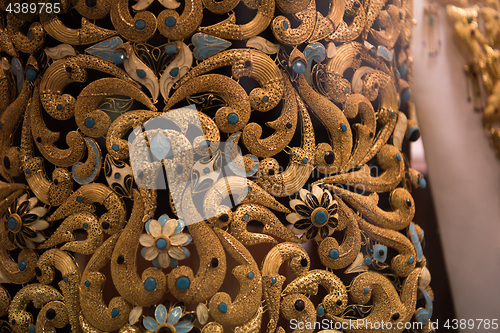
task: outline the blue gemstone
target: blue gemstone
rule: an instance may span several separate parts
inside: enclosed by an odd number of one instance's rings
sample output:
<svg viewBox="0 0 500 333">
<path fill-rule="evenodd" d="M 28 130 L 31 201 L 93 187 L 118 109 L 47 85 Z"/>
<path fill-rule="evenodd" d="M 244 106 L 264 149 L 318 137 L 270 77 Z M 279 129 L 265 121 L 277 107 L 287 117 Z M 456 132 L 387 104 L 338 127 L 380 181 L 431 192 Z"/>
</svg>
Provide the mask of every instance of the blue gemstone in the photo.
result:
<svg viewBox="0 0 500 333">
<path fill-rule="evenodd" d="M 170 28 L 175 26 L 177 22 L 176 21 L 175 17 L 170 16 L 165 19 L 165 25 Z"/>
<path fill-rule="evenodd" d="M 401 156 L 398 152 L 396 155 L 396 158 L 399 163 L 401 160 Z"/>
<path fill-rule="evenodd" d="M 126 58 L 124 53 L 120 51 L 118 51 L 112 55 L 112 60 L 115 64 L 119 65 L 123 63 L 125 59 Z"/>
<path fill-rule="evenodd" d="M 249 215 L 247 214 L 245 214 L 244 217 L 245 220 L 248 220 L 249 219 Z"/>
<path fill-rule="evenodd" d="M 91 117 L 89 117 L 85 119 L 84 124 L 87 128 L 93 128 L 95 125 L 95 120 Z"/>
<path fill-rule="evenodd" d="M 266 103 L 269 101 L 269 97 L 267 96 L 265 96 L 262 98 L 263 102 L 267 102 Z"/>
<path fill-rule="evenodd" d="M 201 142 L 201 146 L 204 148 L 208 148 L 210 145 L 210 141 L 204 140 L 206 141 L 203 141 Z"/>
<path fill-rule="evenodd" d="M 146 22 L 144 20 L 140 19 L 135 22 L 135 28 L 138 30 L 144 30 L 146 27 Z"/>
<path fill-rule="evenodd" d="M 64 277 L 64 282 L 67 283 L 68 283 L 69 280 L 68 277 Z"/>
<path fill-rule="evenodd" d="M 120 176 L 120 172 L 119 174 L 118 172 L 114 174 L 115 179 L 119 179 L 121 175 Z"/>
<path fill-rule="evenodd" d="M 111 312 L 111 317 L 114 318 L 119 315 L 119 309 L 117 308 L 113 308 Z"/>
<path fill-rule="evenodd" d="M 395 112 L 393 111 L 391 111 L 391 115 L 390 113 L 391 117 L 395 117 Z"/>
<path fill-rule="evenodd" d="M 347 86 L 347 88 L 345 88 L 345 92 L 348 93 L 350 92 L 350 90 Z"/>
<path fill-rule="evenodd" d="M 231 124 L 236 124 L 238 121 L 239 120 L 239 116 L 235 113 L 230 113 L 227 117 L 228 122 Z"/>
<path fill-rule="evenodd" d="M 76 198 L 77 202 L 81 203 L 83 200 L 84 199 L 80 196 L 79 196 Z"/>
<path fill-rule="evenodd" d="M 331 249 L 329 252 L 329 257 L 332 259 L 337 259 L 339 256 L 339 251 L 336 249 Z"/>
<path fill-rule="evenodd" d="M 85 285 L 86 287 L 90 287 L 91 283 L 88 279 L 86 282 L 85 280 Z"/>
<path fill-rule="evenodd" d="M 13 231 L 16 230 L 17 226 L 17 221 L 14 217 L 10 217 L 8 220 L 7 224 L 9 229 Z"/>
<path fill-rule="evenodd" d="M 32 30 L 30 30 L 27 35 L 28 39 L 31 40 L 33 35 L 33 34 Z"/>
<path fill-rule="evenodd" d="M 284 21 L 282 23 L 284 29 L 288 29 L 289 27 L 289 26 L 288 22 Z"/>
<path fill-rule="evenodd" d="M 31 67 L 28 67 L 26 71 L 26 79 L 31 82 L 34 81 L 37 75 L 37 70 Z"/>
<path fill-rule="evenodd" d="M 341 130 L 344 132 L 348 131 L 347 130 L 347 125 L 343 123 L 341 125 Z"/>
<path fill-rule="evenodd" d="M 225 303 L 220 303 L 218 307 L 218 308 L 220 312 L 225 314 L 226 312 L 227 314 L 228 307 L 227 309 L 227 304 Z"/>
<path fill-rule="evenodd" d="M 168 54 L 172 54 L 176 53 L 178 49 L 176 45 L 174 44 L 168 44 L 165 48 L 165 52 Z"/>
<path fill-rule="evenodd" d="M 30 174 L 31 172 L 31 170 L 29 168 L 25 170 L 26 174 Z"/>
<path fill-rule="evenodd" d="M 414 262 L 414 257 L 412 256 L 411 255 L 408 261 L 408 264 L 413 264 Z"/>
<path fill-rule="evenodd" d="M 210 171 L 211 170 L 207 167 L 205 168 L 204 169 L 204 173 L 208 174 Z"/>
<path fill-rule="evenodd" d="M 302 74 L 306 71 L 306 67 L 303 61 L 298 61 L 294 63 L 292 67 L 293 71 L 298 74 Z"/>
<path fill-rule="evenodd" d="M 317 315 L 319 316 L 323 316 L 324 314 L 324 310 L 323 306 L 320 305 L 317 310 Z"/>
<path fill-rule="evenodd" d="M 113 151 L 118 152 L 119 150 L 119 146 L 117 144 L 113 144 L 111 148 L 112 148 Z"/>
<path fill-rule="evenodd" d="M 172 70 L 171 68 L 170 75 L 173 77 L 177 76 L 179 72 L 179 68 L 178 67 L 174 67 Z"/>
<path fill-rule="evenodd" d="M 146 77 L 146 73 L 145 71 L 141 69 L 137 69 L 136 72 L 137 76 L 142 79 Z"/>
<path fill-rule="evenodd" d="M 419 183 L 419 187 L 421 188 L 425 188 L 426 186 L 426 181 L 424 177 L 420 177 Z"/>
<path fill-rule="evenodd" d="M 63 108 L 61 104 L 58 104 L 56 107 L 56 109 L 59 111 L 63 109 L 61 108 Z"/>
<path fill-rule="evenodd" d="M 372 261 L 373 260 L 369 257 L 367 257 L 364 259 L 364 263 L 367 265 L 369 265 Z"/>
<path fill-rule="evenodd" d="M 369 288 L 364 288 L 364 290 L 363 290 L 365 294 L 368 294 L 369 292 Z"/>
<path fill-rule="evenodd" d="M 36 327 L 34 325 L 30 325 L 29 329 L 29 333 L 36 333 Z"/>
<path fill-rule="evenodd" d="M 253 272 L 249 272 L 247 276 L 248 276 L 249 279 L 253 279 L 254 277 L 254 273 Z"/>
<path fill-rule="evenodd" d="M 157 282 L 154 278 L 148 277 L 144 282 L 144 284 L 143 284 L 146 291 L 151 292 L 155 290 L 157 286 Z"/>
<path fill-rule="evenodd" d="M 325 211 L 321 210 L 314 215 L 314 221 L 319 224 L 321 225 L 325 223 L 327 221 L 328 217 L 327 213 Z"/>
<path fill-rule="evenodd" d="M 276 284 L 277 280 L 276 277 L 273 277 L 271 281 L 273 283 L 271 284 Z"/>
<path fill-rule="evenodd" d="M 163 238 L 158 238 L 160 239 L 156 240 L 156 244 L 155 242 L 157 248 L 161 250 L 165 249 L 166 248 L 168 244 L 166 240 Z"/>
<path fill-rule="evenodd" d="M 26 261 L 22 260 L 18 262 L 18 267 L 20 271 L 24 271 L 27 267 L 27 265 Z"/>
<path fill-rule="evenodd" d="M 83 226 L 84 229 L 88 229 L 88 223 L 84 223 Z"/>
<path fill-rule="evenodd" d="M 307 164 L 308 163 L 308 159 L 307 158 L 303 158 L 302 162 L 304 163 L 302 164 Z"/>
<path fill-rule="evenodd" d="M 178 290 L 179 289 L 180 291 L 184 291 L 186 290 L 190 287 L 190 283 L 191 283 L 188 277 L 184 276 L 182 276 L 177 279 L 175 284 Z"/>
</svg>

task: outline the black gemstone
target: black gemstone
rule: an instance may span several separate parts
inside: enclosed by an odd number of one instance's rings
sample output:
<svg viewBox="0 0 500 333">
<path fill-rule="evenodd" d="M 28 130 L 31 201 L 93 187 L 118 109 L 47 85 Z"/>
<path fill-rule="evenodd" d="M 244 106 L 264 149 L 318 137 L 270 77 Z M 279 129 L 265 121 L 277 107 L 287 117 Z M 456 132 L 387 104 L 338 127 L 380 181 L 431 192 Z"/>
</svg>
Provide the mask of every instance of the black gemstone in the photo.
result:
<svg viewBox="0 0 500 333">
<path fill-rule="evenodd" d="M 54 185 L 58 185 L 59 182 L 58 179 L 54 179 L 53 181 Z"/>
<path fill-rule="evenodd" d="M 95 7 L 97 4 L 97 0 L 85 0 L 85 3 L 87 7 Z"/>
<path fill-rule="evenodd" d="M 211 261 L 211 266 L 214 268 L 218 267 L 219 263 L 218 259 L 216 258 L 212 258 Z"/>
<path fill-rule="evenodd" d="M 395 313 L 392 315 L 392 319 L 394 320 L 398 320 L 400 318 L 400 314 L 399 313 Z"/>
<path fill-rule="evenodd" d="M 12 319 L 11 324 L 14 325 L 16 324 L 16 320 L 14 319 Z"/>
<path fill-rule="evenodd" d="M 124 257 L 123 255 L 119 255 L 117 258 L 117 263 L 120 264 L 120 265 L 124 263 Z"/>
<path fill-rule="evenodd" d="M 42 140 L 41 137 L 37 137 L 36 140 L 38 143 L 41 143 Z"/>
<path fill-rule="evenodd" d="M 308 260 L 306 258 L 302 258 L 300 262 L 300 263 L 302 267 L 306 267 L 308 264 Z"/>
<path fill-rule="evenodd" d="M 148 309 L 148 314 L 149 316 L 154 318 L 155 316 L 155 311 L 156 307 L 154 306 L 150 306 Z"/>
<path fill-rule="evenodd" d="M 4 158 L 4 165 L 6 169 L 10 169 L 11 163 L 10 165 L 10 160 L 6 155 Z"/>
<path fill-rule="evenodd" d="M 251 65 L 251 61 L 249 60 L 248 59 L 245 63 L 245 67 L 250 67 Z"/>
<path fill-rule="evenodd" d="M 53 309 L 51 308 L 47 310 L 45 315 L 48 320 L 53 320 L 56 316 L 56 311 Z"/>
<path fill-rule="evenodd" d="M 410 206 L 411 208 L 412 204 L 410 199 L 406 199 L 406 203 L 409 208 Z"/>
<path fill-rule="evenodd" d="M 35 273 L 37 277 L 40 277 L 42 274 L 42 272 L 39 267 L 35 267 Z"/>
<path fill-rule="evenodd" d="M 270 175 L 274 175 L 275 173 L 274 169 L 269 169 L 268 174 Z"/>
<path fill-rule="evenodd" d="M 172 333 L 171 329 L 167 327 L 162 327 L 156 332 L 161 333 Z"/>
<path fill-rule="evenodd" d="M 353 5 L 355 6 L 353 7 L 359 8 L 360 6 L 360 2 L 359 1 L 355 1 Z"/>
<path fill-rule="evenodd" d="M 374 133 L 370 131 L 369 135 L 371 139 L 372 137 L 373 139 Z"/>
<path fill-rule="evenodd" d="M 290 122 L 287 122 L 286 127 L 286 128 L 291 129 L 293 126 L 294 125 Z"/>
<path fill-rule="evenodd" d="M 384 250 L 379 250 L 378 252 L 379 256 L 382 256 L 380 257 L 384 256 L 385 253 Z"/>
<path fill-rule="evenodd" d="M 343 303 L 344 302 L 340 299 L 336 301 L 336 304 L 339 306 L 341 306 Z"/>
<path fill-rule="evenodd" d="M 179 322 L 194 322 L 194 321 L 196 318 L 196 314 L 192 312 L 184 315 L 179 319 Z"/>
<path fill-rule="evenodd" d="M 228 214 L 222 214 L 219 218 L 219 220 L 223 222 L 227 222 L 229 219 L 229 218 Z"/>
<path fill-rule="evenodd" d="M 102 222 L 102 227 L 103 229 L 107 229 L 111 226 L 110 225 L 109 223 L 105 221 L 106 222 Z"/>
<path fill-rule="evenodd" d="M 69 66 L 65 68 L 66 72 L 71 73 L 72 73 L 73 70 L 71 66 Z"/>
<path fill-rule="evenodd" d="M 294 306 L 297 311 L 301 311 L 305 309 L 305 305 L 304 301 L 299 299 L 300 300 L 297 300 L 294 304 Z"/>
<path fill-rule="evenodd" d="M 333 152 L 331 151 L 327 151 L 326 153 L 325 151 L 324 159 L 327 164 L 333 164 L 335 157 Z"/>
<path fill-rule="evenodd" d="M 183 165 L 180 164 L 176 166 L 176 172 L 177 174 L 181 174 L 182 173 L 184 168 Z"/>
</svg>

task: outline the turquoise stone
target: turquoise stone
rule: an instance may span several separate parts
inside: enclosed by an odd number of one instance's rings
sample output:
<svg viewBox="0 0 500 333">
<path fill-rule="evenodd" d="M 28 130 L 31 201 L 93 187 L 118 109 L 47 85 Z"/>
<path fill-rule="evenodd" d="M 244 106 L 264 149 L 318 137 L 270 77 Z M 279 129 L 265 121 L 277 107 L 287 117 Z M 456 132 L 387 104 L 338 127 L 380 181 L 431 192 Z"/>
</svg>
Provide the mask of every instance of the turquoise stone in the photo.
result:
<svg viewBox="0 0 500 333">
<path fill-rule="evenodd" d="M 141 69 L 137 69 L 136 72 L 137 76 L 142 79 L 146 77 L 146 73 L 145 71 Z"/>
<path fill-rule="evenodd" d="M 227 117 L 228 122 L 233 125 L 237 123 L 239 119 L 239 116 L 235 113 L 230 113 Z"/>
<path fill-rule="evenodd" d="M 344 132 L 348 131 L 347 130 L 347 125 L 343 123 L 341 125 L 341 130 Z"/>
<path fill-rule="evenodd" d="M 140 19 L 136 21 L 134 25 L 137 30 L 144 30 L 146 27 L 146 22 L 144 20 Z"/>
<path fill-rule="evenodd" d="M 374 259 L 378 261 L 385 261 L 387 258 L 387 247 L 384 245 L 378 244 L 374 246 Z"/>
<path fill-rule="evenodd" d="M 208 148 L 210 145 L 210 141 L 204 140 L 206 141 L 203 141 L 201 142 L 201 146 L 204 148 Z"/>
<path fill-rule="evenodd" d="M 26 174 L 30 174 L 31 172 L 32 171 L 28 168 L 25 170 Z"/>
<path fill-rule="evenodd" d="M 113 308 L 111 312 L 111 317 L 114 318 L 118 316 L 119 314 L 119 309 L 117 308 Z"/>
<path fill-rule="evenodd" d="M 18 267 L 20 271 L 24 271 L 27 267 L 27 265 L 26 261 L 22 260 L 18 262 Z"/>
<path fill-rule="evenodd" d="M 225 314 L 226 312 L 227 314 L 228 307 L 227 309 L 227 304 L 225 303 L 220 303 L 218 307 L 218 308 L 220 312 Z"/>
<path fill-rule="evenodd" d="M 178 67 L 174 67 L 172 70 L 171 68 L 170 75 L 173 77 L 177 76 L 179 72 L 179 68 Z"/>
<path fill-rule="evenodd" d="M 63 108 L 61 104 L 58 104 L 56 107 L 56 109 L 59 111 L 63 109 L 61 108 Z"/>
<path fill-rule="evenodd" d="M 154 278 L 148 277 L 144 282 L 144 289 L 149 292 L 151 292 L 155 290 L 157 286 L 157 282 Z"/>
<path fill-rule="evenodd" d="M 407 65 L 405 64 L 402 65 L 398 67 L 400 68 L 398 68 L 400 73 L 402 76 L 406 76 L 407 72 Z"/>
<path fill-rule="evenodd" d="M 329 252 L 329 257 L 332 259 L 337 259 L 339 256 L 339 251 L 336 249 L 331 249 Z"/>
<path fill-rule="evenodd" d="M 81 196 L 78 196 L 76 200 L 77 200 L 77 202 L 81 203 L 83 200 Z"/>
<path fill-rule="evenodd" d="M 182 276 L 177 279 L 175 284 L 178 290 L 179 289 L 180 291 L 184 291 L 186 290 L 190 287 L 190 283 L 191 283 L 188 277 L 184 276 Z"/>
<path fill-rule="evenodd" d="M 421 188 L 425 188 L 426 186 L 426 181 L 424 177 L 420 177 L 419 182 L 419 187 Z"/>
<path fill-rule="evenodd" d="M 303 61 L 298 61 L 294 63 L 292 67 L 293 71 L 298 74 L 302 74 L 306 71 L 306 67 Z"/>
<path fill-rule="evenodd" d="M 408 260 L 408 264 L 413 264 L 414 262 L 414 258 L 415 257 L 411 256 L 410 257 Z"/>
<path fill-rule="evenodd" d="M 369 288 L 367 288 L 365 287 L 363 291 L 364 291 L 365 294 L 368 294 L 369 292 Z"/>
<path fill-rule="evenodd" d="M 115 179 L 119 179 L 120 177 L 120 172 L 119 174 L 118 172 L 114 174 Z"/>
<path fill-rule="evenodd" d="M 85 280 L 85 285 L 86 287 L 90 287 L 91 283 L 91 282 L 87 280 L 86 282 Z"/>
<path fill-rule="evenodd" d="M 13 231 L 16 230 L 17 226 L 17 221 L 14 217 L 10 217 L 8 220 L 7 224 L 9 229 Z"/>
<path fill-rule="evenodd" d="M 247 276 L 248 276 L 249 279 L 253 279 L 254 275 L 254 273 L 253 272 L 249 272 Z"/>
<path fill-rule="evenodd" d="M 32 30 L 30 30 L 27 35 L 28 39 L 31 40 L 33 36 L 33 34 Z"/>
<path fill-rule="evenodd" d="M 347 88 L 345 88 L 345 92 L 348 93 L 350 92 L 350 90 L 347 86 Z"/>
<path fill-rule="evenodd" d="M 317 315 L 319 316 L 323 316 L 324 314 L 324 309 L 322 305 L 320 305 L 317 309 Z"/>
<path fill-rule="evenodd" d="M 364 263 L 367 265 L 371 264 L 372 260 L 370 257 L 366 257 L 364 260 Z"/>
<path fill-rule="evenodd" d="M 211 170 L 207 167 L 205 168 L 204 169 L 204 173 L 208 174 L 210 171 Z"/>
<path fill-rule="evenodd" d="M 31 82 L 34 81 L 37 75 L 37 70 L 31 67 L 28 67 L 26 71 L 26 79 Z"/>
<path fill-rule="evenodd" d="M 302 162 L 304 163 L 302 164 L 307 164 L 308 163 L 308 159 L 307 158 L 303 158 Z"/>
<path fill-rule="evenodd" d="M 249 219 L 249 215 L 247 214 L 245 214 L 244 217 L 245 220 L 248 220 Z"/>
<path fill-rule="evenodd" d="M 399 163 L 401 160 L 401 156 L 398 152 L 396 155 L 396 158 Z"/>
<path fill-rule="evenodd" d="M 409 89 L 405 89 L 403 93 L 402 94 L 402 100 L 405 104 L 406 103 L 410 100 L 411 96 L 411 93 Z"/>
<path fill-rule="evenodd" d="M 268 96 L 264 96 L 262 99 L 263 101 L 267 103 L 269 101 L 269 97 Z"/>
<path fill-rule="evenodd" d="M 64 277 L 64 282 L 66 283 L 70 282 L 69 281 L 68 277 Z"/>
<path fill-rule="evenodd" d="M 410 141 L 417 141 L 420 137 L 420 133 L 419 128 L 418 126 L 414 126 L 410 128 L 408 132 L 408 136 L 407 136 Z"/>
<path fill-rule="evenodd" d="M 83 226 L 84 229 L 88 229 L 88 224 L 86 223 L 84 223 Z"/>
<path fill-rule="evenodd" d="M 391 117 L 395 117 L 395 112 L 393 111 L 391 111 L 391 115 L 390 113 Z"/>
<path fill-rule="evenodd" d="M 115 64 L 119 65 L 123 63 L 125 59 L 126 58 L 124 53 L 120 51 L 118 51 L 112 55 L 112 60 Z"/>
<path fill-rule="evenodd" d="M 276 284 L 277 280 L 276 277 L 273 277 L 271 281 L 273 283 L 271 284 Z"/>
<path fill-rule="evenodd" d="M 171 16 L 170 16 L 165 19 L 165 25 L 170 28 L 175 26 L 176 24 L 177 23 L 175 18 Z"/>
<path fill-rule="evenodd" d="M 117 144 L 113 144 L 111 148 L 112 148 L 113 151 L 118 152 L 119 150 L 119 146 Z"/>
<path fill-rule="evenodd" d="M 29 333 L 36 333 L 36 327 L 34 325 L 30 325 L 29 329 Z"/>
<path fill-rule="evenodd" d="M 88 128 L 93 128 L 95 125 L 95 120 L 91 117 L 89 117 L 84 120 L 84 125 Z"/>
<path fill-rule="evenodd" d="M 165 52 L 168 54 L 172 54 L 176 53 L 178 49 L 176 45 L 174 44 L 168 44 L 165 48 Z"/>
<path fill-rule="evenodd" d="M 166 240 L 163 238 L 158 238 L 160 239 L 156 240 L 156 247 L 161 250 L 165 249 L 167 246 L 168 245 Z"/>
<path fill-rule="evenodd" d="M 328 217 L 328 216 L 326 212 L 321 210 L 322 211 L 318 211 L 314 216 L 314 218 L 315 222 L 322 225 L 323 224 L 327 221 Z"/>
<path fill-rule="evenodd" d="M 289 27 L 289 26 L 288 22 L 284 21 L 283 20 L 282 25 L 284 29 L 288 29 Z"/>
</svg>

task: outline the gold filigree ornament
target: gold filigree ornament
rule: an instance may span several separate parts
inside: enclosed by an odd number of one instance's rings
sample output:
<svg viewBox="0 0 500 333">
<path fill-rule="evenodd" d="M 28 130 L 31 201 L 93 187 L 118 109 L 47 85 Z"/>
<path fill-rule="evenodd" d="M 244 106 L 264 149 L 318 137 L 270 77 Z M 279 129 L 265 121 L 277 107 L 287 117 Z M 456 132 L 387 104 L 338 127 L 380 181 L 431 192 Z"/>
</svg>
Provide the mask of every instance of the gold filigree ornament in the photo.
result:
<svg viewBox="0 0 500 333">
<path fill-rule="evenodd" d="M 411 190 L 426 186 L 423 176 L 409 167 L 404 146 L 421 135 L 412 115 L 411 1 L 403 0 L 184 0 L 139 0 L 131 6 L 127 0 L 94 0 L 27 2 L 0 0 L 0 301 L 1 332 L 108 332 L 203 333 L 314 332 L 323 318 L 331 322 L 327 332 L 358 332 L 343 324 L 362 318 L 362 332 L 402 332 L 409 321 L 422 325 L 418 332 L 430 332 L 433 293 L 422 247 L 424 231 L 412 221 L 416 209 Z M 494 7 L 448 10 L 457 21 L 455 28 L 472 52 L 474 61 L 468 68 L 482 80 L 490 97 L 484 112 L 485 127 L 500 150 L 500 133 L 493 123 L 498 120 L 498 51 L 493 48 L 499 41 Z M 486 18 L 486 38 L 477 29 L 477 16 Z M 385 323 L 378 331 L 369 326 Z"/>
<path fill-rule="evenodd" d="M 471 7 L 465 8 L 449 5 L 446 9 L 449 17 L 453 23 L 454 31 L 460 43 L 465 46 L 465 50 L 468 54 L 471 62 L 464 66 L 467 83 L 468 102 L 474 102 L 474 111 L 482 114 L 482 122 L 484 130 L 498 158 L 500 158 L 500 94 L 500 50 L 498 49 L 500 34 L 498 23 L 500 16 L 498 1 L 488 1 L 483 4 L 479 3 Z"/>
</svg>

